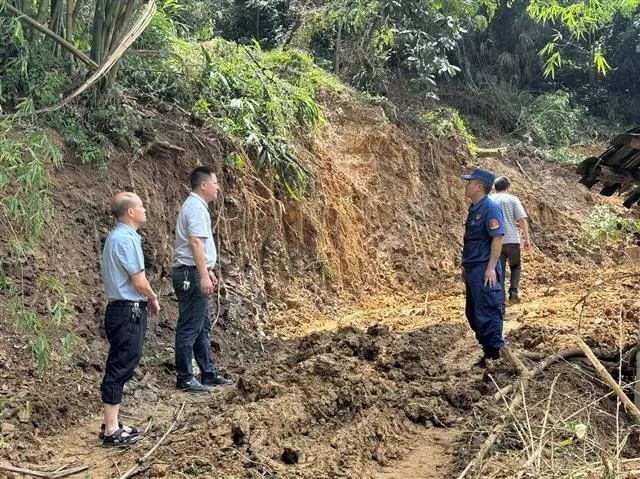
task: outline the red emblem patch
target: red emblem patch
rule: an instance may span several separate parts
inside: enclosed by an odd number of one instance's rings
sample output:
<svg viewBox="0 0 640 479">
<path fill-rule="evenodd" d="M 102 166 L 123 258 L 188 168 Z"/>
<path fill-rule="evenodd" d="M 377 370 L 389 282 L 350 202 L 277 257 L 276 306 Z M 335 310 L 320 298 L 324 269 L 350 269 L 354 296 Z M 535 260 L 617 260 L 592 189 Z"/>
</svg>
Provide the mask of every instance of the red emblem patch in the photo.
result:
<svg viewBox="0 0 640 479">
<path fill-rule="evenodd" d="M 489 228 L 492 230 L 498 229 L 500 226 L 500 224 L 498 220 L 496 219 L 491 219 L 489 222 Z"/>
</svg>

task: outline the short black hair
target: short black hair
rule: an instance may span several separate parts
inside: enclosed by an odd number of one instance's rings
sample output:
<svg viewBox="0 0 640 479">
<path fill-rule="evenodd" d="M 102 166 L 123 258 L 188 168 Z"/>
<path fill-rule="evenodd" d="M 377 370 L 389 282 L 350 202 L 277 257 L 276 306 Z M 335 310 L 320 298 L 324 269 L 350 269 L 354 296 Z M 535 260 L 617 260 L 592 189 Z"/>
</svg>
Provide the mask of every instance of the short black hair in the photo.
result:
<svg viewBox="0 0 640 479">
<path fill-rule="evenodd" d="M 482 184 L 484 191 L 484 193 L 488 195 L 491 191 L 493 187 L 493 185 L 482 182 L 480 183 Z"/>
<path fill-rule="evenodd" d="M 125 192 L 118 200 L 113 201 L 111 205 L 111 213 L 116 219 L 120 219 L 132 206 L 135 200 L 135 195 L 129 192 Z"/>
<path fill-rule="evenodd" d="M 511 184 L 509 178 L 505 176 L 502 176 L 496 179 L 494 184 L 496 191 L 500 192 L 505 191 L 508 189 Z"/>
<path fill-rule="evenodd" d="M 207 165 L 203 165 L 195 168 L 190 174 L 190 182 L 192 190 L 195 190 L 199 184 L 211 175 L 215 173 L 212 167 Z"/>
</svg>

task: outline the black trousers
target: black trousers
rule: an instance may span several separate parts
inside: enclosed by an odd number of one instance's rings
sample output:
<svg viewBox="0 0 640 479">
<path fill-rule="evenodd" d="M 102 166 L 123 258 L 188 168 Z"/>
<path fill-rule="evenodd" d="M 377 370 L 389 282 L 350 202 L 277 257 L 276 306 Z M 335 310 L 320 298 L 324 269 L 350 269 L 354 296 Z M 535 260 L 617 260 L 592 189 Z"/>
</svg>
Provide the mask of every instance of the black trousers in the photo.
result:
<svg viewBox="0 0 640 479">
<path fill-rule="evenodd" d="M 134 372 L 139 363 L 142 354 L 147 324 L 147 308 L 145 303 L 139 303 L 138 307 L 128 302 L 117 302 L 108 304 L 105 315 L 105 330 L 110 346 L 105 368 L 105 374 L 101 386 L 101 397 L 103 403 L 113 405 L 121 404 L 124 384 L 133 377 Z"/>
<path fill-rule="evenodd" d="M 518 244 L 503 244 L 501 254 L 500 261 L 503 269 L 502 284 L 503 292 L 507 293 L 505 288 L 506 266 L 508 262 L 510 273 L 510 285 L 508 289 L 510 299 L 514 294 L 518 294 L 521 272 L 521 250 L 519 242 Z"/>
<path fill-rule="evenodd" d="M 195 267 L 175 267 L 172 272 L 172 279 L 179 305 L 179 317 L 176 325 L 175 350 L 177 381 L 181 385 L 193 379 L 192 360 L 194 356 L 202 375 L 202 380 L 208 377 L 215 377 L 219 372 L 211 354 L 210 336 L 211 324 L 208 306 L 208 296 L 202 293 L 200 286 L 200 276 Z"/>
</svg>

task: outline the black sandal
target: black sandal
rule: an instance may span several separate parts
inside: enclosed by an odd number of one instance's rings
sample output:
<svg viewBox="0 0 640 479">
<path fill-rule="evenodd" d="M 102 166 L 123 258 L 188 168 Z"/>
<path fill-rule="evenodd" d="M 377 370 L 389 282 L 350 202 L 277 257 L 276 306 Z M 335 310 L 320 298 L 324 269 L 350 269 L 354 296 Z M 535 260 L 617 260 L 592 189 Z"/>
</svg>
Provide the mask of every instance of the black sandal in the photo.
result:
<svg viewBox="0 0 640 479">
<path fill-rule="evenodd" d="M 113 434 L 109 435 L 105 435 L 102 442 L 102 447 L 123 447 L 130 446 L 134 444 L 143 437 L 141 434 L 136 434 L 136 435 L 128 433 L 121 428 L 118 428 Z"/>
<path fill-rule="evenodd" d="M 128 434 L 133 435 L 140 435 L 141 433 L 142 432 L 135 427 L 131 426 L 124 426 L 122 422 L 119 422 L 118 427 L 121 429 L 125 429 L 123 428 L 128 427 L 132 430 L 130 432 L 124 431 Z M 104 436 L 105 428 L 106 428 L 105 424 L 101 424 L 101 430 L 99 434 L 99 439 L 104 439 L 105 435 Z"/>
</svg>

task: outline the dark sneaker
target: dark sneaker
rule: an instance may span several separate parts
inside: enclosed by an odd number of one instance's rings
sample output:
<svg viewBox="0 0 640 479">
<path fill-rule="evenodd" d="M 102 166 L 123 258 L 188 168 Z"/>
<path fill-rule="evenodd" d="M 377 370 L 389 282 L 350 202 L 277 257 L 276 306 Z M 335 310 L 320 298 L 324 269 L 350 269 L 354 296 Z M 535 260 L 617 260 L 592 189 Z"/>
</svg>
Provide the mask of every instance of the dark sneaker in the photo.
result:
<svg viewBox="0 0 640 479">
<path fill-rule="evenodd" d="M 121 428 L 118 428 L 113 434 L 104 436 L 102 442 L 102 446 L 107 448 L 116 447 L 125 447 L 133 445 L 143 437 L 142 433 L 135 434 L 131 433 L 128 433 Z"/>
<path fill-rule="evenodd" d="M 178 382 L 176 386 L 177 389 L 197 394 L 200 393 L 207 393 L 211 391 L 211 387 L 206 385 L 201 384 L 196 378 L 192 378 L 192 379 L 186 382 Z"/>
<path fill-rule="evenodd" d="M 512 304 L 518 304 L 520 303 L 520 299 L 517 293 L 515 293 L 509 295 L 509 302 Z"/>
<path fill-rule="evenodd" d="M 202 384 L 206 386 L 229 386 L 233 384 L 232 380 L 225 378 L 222 375 L 218 374 L 217 375 L 204 377 L 202 379 Z"/>
<path fill-rule="evenodd" d="M 486 369 L 487 365 L 485 356 L 483 356 L 475 363 L 474 363 L 472 367 L 475 369 Z"/>
</svg>

